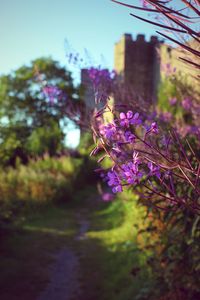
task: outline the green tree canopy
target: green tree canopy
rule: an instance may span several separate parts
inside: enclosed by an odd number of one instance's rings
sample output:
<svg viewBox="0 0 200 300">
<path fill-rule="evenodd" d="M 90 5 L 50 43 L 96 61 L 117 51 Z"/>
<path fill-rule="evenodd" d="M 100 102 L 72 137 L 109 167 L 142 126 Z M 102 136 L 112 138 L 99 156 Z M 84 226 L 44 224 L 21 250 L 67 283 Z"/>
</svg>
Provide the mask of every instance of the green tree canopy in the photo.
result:
<svg viewBox="0 0 200 300">
<path fill-rule="evenodd" d="M 48 151 L 52 156 L 59 150 L 61 150 L 64 137 L 61 121 L 65 120 L 67 111 L 68 104 L 76 106 L 79 101 L 78 90 L 74 87 L 71 73 L 69 72 L 56 61 L 50 58 L 42 58 L 32 61 L 28 66 L 23 66 L 10 74 L 6 75 L 0 77 L 0 153 L 1 161 L 7 163 L 15 161 L 17 155 L 25 161 L 29 155 L 40 155 Z"/>
</svg>

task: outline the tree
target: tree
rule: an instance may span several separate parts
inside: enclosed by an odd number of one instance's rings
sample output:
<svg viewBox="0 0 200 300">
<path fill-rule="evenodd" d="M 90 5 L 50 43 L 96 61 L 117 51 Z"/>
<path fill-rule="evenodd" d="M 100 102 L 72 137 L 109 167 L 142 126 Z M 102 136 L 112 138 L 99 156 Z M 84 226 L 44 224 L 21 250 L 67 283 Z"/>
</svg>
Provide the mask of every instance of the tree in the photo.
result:
<svg viewBox="0 0 200 300">
<path fill-rule="evenodd" d="M 64 136 L 63 129 L 61 125 L 61 121 L 66 120 L 67 110 L 67 106 L 77 105 L 79 102 L 78 90 L 74 88 L 71 73 L 69 72 L 56 61 L 50 58 L 40 58 L 33 61 L 28 66 L 23 66 L 10 74 L 0 77 L 0 152 L 1 160 L 5 163 L 14 163 L 17 156 L 25 162 L 28 156 L 42 154 L 46 151 L 53 155 L 62 148 Z"/>
</svg>

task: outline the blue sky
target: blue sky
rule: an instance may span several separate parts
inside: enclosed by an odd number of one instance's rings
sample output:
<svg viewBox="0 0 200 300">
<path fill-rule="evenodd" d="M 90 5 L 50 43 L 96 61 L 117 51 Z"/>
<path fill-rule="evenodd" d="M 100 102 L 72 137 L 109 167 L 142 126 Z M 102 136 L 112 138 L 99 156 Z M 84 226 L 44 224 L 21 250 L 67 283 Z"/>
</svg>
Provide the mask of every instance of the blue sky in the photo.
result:
<svg viewBox="0 0 200 300">
<path fill-rule="evenodd" d="M 67 66 L 65 39 L 66 39 L 73 49 L 81 53 L 87 49 L 94 64 L 102 64 L 110 68 L 113 68 L 113 51 L 114 43 L 118 41 L 120 37 L 123 33 L 130 33 L 135 37 L 138 33 L 142 33 L 146 34 L 147 38 L 154 33 L 154 28 L 145 23 L 135 19 L 129 15 L 130 9 L 120 6 L 108 0 L 28 0 L 0 0 L 0 74 L 8 73 L 24 64 L 28 64 L 33 59 L 43 56 L 51 56 Z M 74 77 L 78 78 L 78 73 L 74 72 Z M 73 137 L 75 132 L 70 133 Z"/>
<path fill-rule="evenodd" d="M 132 33 L 134 37 L 137 33 L 144 33 L 148 36 L 153 32 L 153 28 L 146 24 L 138 20 L 138 21 L 129 15 L 130 10 L 114 3 L 109 0 L 7 0 L 0 0 L 0 73 L 6 73 L 24 64 L 37 57 L 50 55 L 66 65 L 65 48 L 64 42 L 66 38 L 71 46 L 76 50 L 81 52 L 86 48 L 91 55 L 94 62 L 107 64 L 111 69 L 113 65 L 113 48 L 114 44 L 124 32 Z"/>
</svg>

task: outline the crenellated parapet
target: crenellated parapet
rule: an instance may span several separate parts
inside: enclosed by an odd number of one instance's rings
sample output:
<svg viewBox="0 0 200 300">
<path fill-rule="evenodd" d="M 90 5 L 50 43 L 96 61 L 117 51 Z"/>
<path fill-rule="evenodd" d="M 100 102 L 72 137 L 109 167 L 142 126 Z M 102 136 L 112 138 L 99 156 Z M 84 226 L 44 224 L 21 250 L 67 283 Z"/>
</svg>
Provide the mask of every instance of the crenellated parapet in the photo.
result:
<svg viewBox="0 0 200 300">
<path fill-rule="evenodd" d="M 156 89 L 159 81 L 160 73 L 160 62 L 158 52 L 158 50 L 162 42 L 160 42 L 156 36 L 151 36 L 150 40 L 146 42 L 144 34 L 138 34 L 135 40 L 133 39 L 131 34 L 124 34 L 119 41 L 115 44 L 114 57 L 114 68 L 118 75 L 119 80 L 123 81 L 127 85 L 131 86 L 134 91 L 141 96 L 148 99 L 151 103 L 156 96 Z"/>
</svg>

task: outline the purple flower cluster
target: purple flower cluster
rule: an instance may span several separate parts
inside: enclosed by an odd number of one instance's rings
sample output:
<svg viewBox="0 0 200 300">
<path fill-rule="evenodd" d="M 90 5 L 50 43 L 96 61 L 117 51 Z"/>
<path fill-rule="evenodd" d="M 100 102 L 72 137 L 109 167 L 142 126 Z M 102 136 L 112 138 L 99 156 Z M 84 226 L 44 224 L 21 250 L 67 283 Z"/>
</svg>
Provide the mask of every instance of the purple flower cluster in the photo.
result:
<svg viewBox="0 0 200 300">
<path fill-rule="evenodd" d="M 101 125 L 100 130 L 100 134 L 106 138 L 107 139 L 112 139 L 112 137 L 116 134 L 117 130 L 115 123 L 109 123 L 106 125 Z"/>
<path fill-rule="evenodd" d="M 88 71 L 89 77 L 94 85 L 95 86 L 97 87 L 98 86 L 103 82 L 112 82 L 115 76 L 115 72 L 113 71 L 110 72 L 108 69 L 103 69 L 91 67 Z"/>
<path fill-rule="evenodd" d="M 143 175 L 142 172 L 139 171 L 139 167 L 140 161 L 138 157 L 138 153 L 134 153 L 133 157 L 133 161 L 128 162 L 127 164 L 123 164 L 122 167 L 122 176 L 124 179 L 128 184 L 132 184 L 139 183 Z"/>
<path fill-rule="evenodd" d="M 88 74 L 91 81 L 93 85 L 95 97 L 96 104 L 102 101 L 104 101 L 104 102 L 109 99 L 112 89 L 114 80 L 116 75 L 115 71 L 109 71 L 108 69 L 104 69 L 91 67 L 91 68 L 88 69 Z"/>
<path fill-rule="evenodd" d="M 106 202 L 109 202 L 113 200 L 114 199 L 114 195 L 111 193 L 103 193 L 102 196 L 102 200 Z"/>
<path fill-rule="evenodd" d="M 155 176 L 159 178 L 161 177 L 160 168 L 160 167 L 156 165 L 151 162 L 149 162 L 148 165 L 149 171 L 150 169 L 149 176 Z"/>
<path fill-rule="evenodd" d="M 172 120 L 172 116 L 171 112 L 166 111 L 166 112 L 161 113 L 160 115 L 160 119 L 164 121 L 165 122 L 170 122 Z"/>
<path fill-rule="evenodd" d="M 120 125 L 124 127 L 129 127 L 131 125 L 140 125 L 142 122 L 139 116 L 139 113 L 132 114 L 134 113 L 131 111 L 126 112 L 128 113 L 121 112 L 120 115 Z"/>
<path fill-rule="evenodd" d="M 157 123 L 156 122 L 152 122 L 150 126 L 144 125 L 144 126 L 146 130 L 146 134 L 155 133 L 153 134 L 158 134 L 159 130 L 158 129 Z"/>
<path fill-rule="evenodd" d="M 150 117 L 143 120 L 145 116 L 140 117 L 139 113 L 134 113 L 130 109 L 126 112 L 120 112 L 113 109 L 113 122 L 104 125 L 103 123 L 95 129 L 99 138 L 99 147 L 105 150 L 105 154 L 99 159 L 99 163 L 105 156 L 110 158 L 113 164 L 112 168 L 106 171 L 104 179 L 112 189 L 113 193 L 118 193 L 123 191 L 124 187 L 130 187 L 134 186 L 136 192 L 140 193 L 144 190 L 144 195 L 147 199 L 151 199 L 157 203 L 163 203 L 159 207 L 168 205 L 168 203 L 179 206 L 180 204 L 180 197 L 176 188 L 182 184 L 188 185 L 188 188 L 195 185 L 198 181 L 196 177 L 200 172 L 200 165 L 195 166 L 199 171 L 194 171 L 193 166 L 189 160 L 188 155 L 185 151 L 180 138 L 178 128 L 172 130 L 170 135 L 166 130 L 162 132 L 154 118 Z M 199 132 L 198 128 L 190 125 L 178 126 L 183 130 L 187 132 L 192 132 L 199 136 Z M 162 120 L 166 122 L 170 119 L 171 114 L 166 118 Z M 158 112 L 158 119 L 162 115 Z M 190 101 L 185 98 L 186 104 Z M 185 199 L 185 193 L 181 196 Z M 102 113 L 102 123 L 104 119 Z M 175 121 L 174 126 L 177 127 Z M 187 147 L 191 147 L 189 143 Z"/>
<path fill-rule="evenodd" d="M 192 102 L 190 98 L 184 98 L 181 103 L 183 108 L 188 111 L 190 110 L 192 106 Z"/>
<path fill-rule="evenodd" d="M 162 64 L 162 69 L 167 77 L 168 76 L 174 75 L 174 74 L 176 71 L 176 67 L 174 67 L 169 63 L 165 64 Z"/>
<path fill-rule="evenodd" d="M 171 98 L 169 100 L 170 105 L 172 105 L 172 106 L 176 104 L 177 102 L 177 98 L 175 97 Z"/>
<path fill-rule="evenodd" d="M 105 139 L 105 142 L 111 145 L 110 154 L 118 163 L 114 169 L 108 171 L 106 178 L 109 186 L 111 186 L 114 193 L 118 192 L 122 192 L 122 185 L 128 185 L 137 184 L 141 182 L 141 180 L 145 174 L 145 171 L 149 166 L 150 172 L 145 175 L 160 177 L 160 168 L 149 163 L 145 160 L 142 161 L 140 157 L 138 152 L 134 150 L 134 146 L 139 140 L 141 144 L 141 141 L 136 132 L 139 130 L 140 132 L 145 130 L 145 136 L 148 136 L 152 134 L 158 134 L 158 127 L 156 122 L 151 122 L 148 126 L 142 123 L 139 113 L 134 113 L 130 110 L 127 112 L 123 112 L 119 113 L 119 117 L 112 122 L 105 125 L 103 124 L 100 125 L 99 130 L 100 135 Z M 130 147 L 129 151 L 132 158 L 128 160 L 126 155 L 124 147 Z"/>
<path fill-rule="evenodd" d="M 108 185 L 112 187 L 112 189 L 113 193 L 122 192 L 122 186 L 120 180 L 116 171 L 110 171 L 107 173 Z"/>
<path fill-rule="evenodd" d="M 138 153 L 134 152 L 133 157 L 133 159 L 127 163 L 122 164 L 120 168 L 118 170 L 110 171 L 107 173 L 107 177 L 108 185 L 112 187 L 112 191 L 115 193 L 123 191 L 122 187 L 123 185 L 139 183 L 143 175 L 144 174 L 140 171 L 139 170 L 140 160 L 138 156 Z"/>
<path fill-rule="evenodd" d="M 62 94 L 62 92 L 58 87 L 51 85 L 47 85 L 42 88 L 43 95 L 51 102 L 49 103 L 54 103 L 55 100 L 59 100 Z"/>
<path fill-rule="evenodd" d="M 125 131 L 124 135 L 125 139 L 126 142 L 130 143 L 134 143 L 136 139 L 136 136 L 132 133 L 130 132 L 132 131 Z"/>
</svg>

